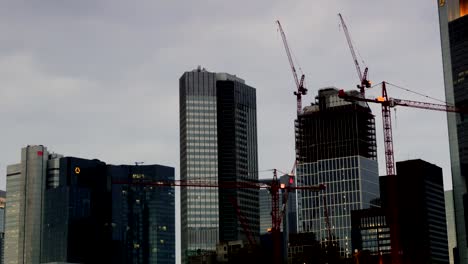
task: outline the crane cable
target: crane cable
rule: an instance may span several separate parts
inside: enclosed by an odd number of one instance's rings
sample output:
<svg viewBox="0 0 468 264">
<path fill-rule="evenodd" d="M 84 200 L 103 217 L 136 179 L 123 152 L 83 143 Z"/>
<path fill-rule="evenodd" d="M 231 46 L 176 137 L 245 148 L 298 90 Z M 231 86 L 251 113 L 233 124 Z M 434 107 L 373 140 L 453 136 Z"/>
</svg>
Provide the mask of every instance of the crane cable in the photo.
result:
<svg viewBox="0 0 468 264">
<path fill-rule="evenodd" d="M 424 94 L 410 90 L 410 89 L 400 86 L 387 82 L 386 83 L 396 88 L 404 90 L 408 92 L 410 92 L 418 95 L 421 96 L 444 103 L 444 104 L 449 105 L 446 101 L 441 100 Z"/>
</svg>

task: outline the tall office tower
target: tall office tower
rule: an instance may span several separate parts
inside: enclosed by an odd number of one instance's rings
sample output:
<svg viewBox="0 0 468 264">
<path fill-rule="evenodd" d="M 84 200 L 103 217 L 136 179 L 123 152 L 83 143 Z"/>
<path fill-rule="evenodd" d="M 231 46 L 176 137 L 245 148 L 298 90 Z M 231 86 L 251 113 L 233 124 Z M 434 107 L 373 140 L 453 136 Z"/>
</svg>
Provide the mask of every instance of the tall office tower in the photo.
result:
<svg viewBox="0 0 468 264">
<path fill-rule="evenodd" d="M 125 184 L 113 185 L 112 192 L 112 218 L 113 228 L 112 239 L 115 246 L 113 250 L 114 254 L 114 262 L 123 264 L 130 263 L 175 263 L 175 198 L 174 187 L 166 186 L 156 186 L 158 187 Z M 108 165 L 107 173 L 113 182 L 117 181 L 138 183 L 143 182 L 174 181 L 174 168 L 158 165 L 143 165 L 136 166 L 122 165 L 118 166 Z M 116 252 L 126 252 L 120 255 Z"/>
<path fill-rule="evenodd" d="M 466 91 L 468 88 L 468 59 L 466 55 L 468 52 L 468 0 L 438 0 L 440 29 L 444 75 L 445 91 L 446 99 L 447 103 L 461 107 L 467 107 L 468 97 Z M 448 128 L 451 162 L 451 166 L 457 242 L 457 246 L 455 255 L 455 263 L 468 263 L 468 228 L 467 230 L 468 208 L 467 178 L 468 170 L 468 152 L 464 150 L 468 147 L 468 120 L 466 117 L 452 113 L 447 113 Z"/>
<path fill-rule="evenodd" d="M 338 90 L 334 88 L 326 88 L 319 90 L 316 103 L 306 107 L 296 121 L 297 174 L 296 185 L 301 186 L 324 184 L 327 186 L 326 190 L 319 192 L 303 190 L 297 192 L 298 233 L 315 232 L 319 241 L 326 241 L 328 236 L 324 206 L 327 206 L 333 239 L 339 244 L 340 254 L 345 257 L 351 257 L 351 210 L 371 208 L 371 201 L 379 196 L 378 173 L 374 116 L 367 104 L 359 102 L 346 102 L 338 97 Z"/>
<path fill-rule="evenodd" d="M 48 155 L 46 148 L 41 146 L 33 146 L 23 149 L 22 163 L 8 167 L 7 188 L 8 197 L 14 202 L 7 202 L 6 234 L 7 233 L 6 263 L 109 263 L 120 264 L 143 263 L 175 263 L 175 200 L 173 187 L 160 187 L 144 186 L 140 183 L 170 180 L 174 180 L 174 168 L 157 165 L 135 166 L 124 165 L 120 166 L 110 165 L 98 160 L 89 160 L 71 157 L 62 157 L 55 155 Z M 22 249 L 24 255 L 12 254 L 14 243 L 21 244 L 29 228 L 17 218 L 24 207 L 28 218 L 27 208 L 34 206 L 36 201 L 41 201 L 41 207 L 35 213 L 41 216 L 36 218 L 34 225 L 36 245 L 29 244 L 29 248 Z M 29 193 L 34 186 L 37 195 L 36 199 L 25 201 L 17 198 Z M 38 156 L 46 161 L 40 166 L 43 173 L 38 172 L 32 165 L 38 166 Z M 38 258 L 25 261 L 23 255 L 30 256 L 32 251 Z M 36 186 L 36 182 L 40 182 L 43 186 Z M 22 180 L 25 174 L 27 180 Z M 34 176 L 35 182 L 30 181 Z"/>
<path fill-rule="evenodd" d="M 199 180 L 216 182 L 246 182 L 258 180 L 258 169 L 256 119 L 256 93 L 255 89 L 245 84 L 244 80 L 232 75 L 224 73 L 213 73 L 200 68 L 189 72 L 185 72 L 180 79 L 180 164 L 182 180 Z M 237 203 L 255 237 L 259 236 L 258 190 L 237 189 L 189 188 L 182 188 L 181 193 L 181 234 L 182 262 L 185 263 L 188 256 L 204 251 L 215 251 L 218 241 L 246 240 L 245 234 L 238 220 L 234 206 Z"/>
<path fill-rule="evenodd" d="M 454 249 L 456 246 L 456 236 L 454 208 L 453 197 L 453 192 L 451 189 L 450 191 L 446 191 L 444 192 L 445 200 L 445 208 L 446 216 L 447 230 L 448 244 L 449 256 L 450 264 L 454 264 Z"/>
<path fill-rule="evenodd" d="M 7 198 L 5 232 L 5 263 L 12 264 L 40 263 L 41 257 L 41 240 L 42 232 L 41 225 L 43 218 L 44 191 L 46 183 L 46 174 L 54 174 L 58 164 L 58 157 L 50 154 L 44 146 L 29 146 L 22 149 L 21 156 L 21 163 L 7 166 Z"/>
<path fill-rule="evenodd" d="M 106 164 L 98 160 L 88 160 L 66 157 L 58 160 L 54 175 L 47 175 L 43 192 L 43 220 L 37 224 L 41 226 L 42 241 L 41 250 L 41 263 L 61 262 L 78 263 L 111 263 L 112 249 L 111 226 L 112 222 L 111 189 L 110 181 L 106 175 Z M 116 254 L 121 252 L 116 250 Z"/>
<path fill-rule="evenodd" d="M 5 212 L 6 196 L 6 192 L 0 190 L 0 264 L 3 264 L 4 262 L 4 256 L 5 228 Z"/>
<path fill-rule="evenodd" d="M 391 214 L 392 208 L 388 208 L 389 200 L 389 192 L 398 193 L 396 207 L 398 211 L 397 217 L 399 244 L 401 251 L 402 264 L 435 263 L 449 263 L 447 234 L 442 169 L 435 165 L 419 159 L 399 162 L 396 163 L 397 175 L 380 177 L 380 182 L 382 206 L 387 211 L 387 215 Z M 389 190 L 389 186 L 393 186 L 394 190 Z"/>
</svg>

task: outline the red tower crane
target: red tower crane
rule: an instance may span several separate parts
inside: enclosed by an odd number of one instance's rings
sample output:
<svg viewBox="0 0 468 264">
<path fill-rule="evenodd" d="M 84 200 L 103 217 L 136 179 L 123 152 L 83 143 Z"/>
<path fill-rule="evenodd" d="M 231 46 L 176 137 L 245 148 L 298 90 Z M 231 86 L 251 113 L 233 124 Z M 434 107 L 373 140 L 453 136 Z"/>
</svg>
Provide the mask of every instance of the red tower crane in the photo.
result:
<svg viewBox="0 0 468 264">
<path fill-rule="evenodd" d="M 299 81 L 294 64 L 286 37 L 279 20 L 277 20 L 278 29 L 279 29 L 286 52 L 296 85 L 297 91 L 294 92 L 294 95 L 296 95 L 297 101 L 297 114 L 299 115 L 302 111 L 302 95 L 306 95 L 307 94 L 307 90 L 304 86 L 304 82 L 305 76 L 303 73 Z"/>
<path fill-rule="evenodd" d="M 391 98 L 388 95 L 386 87 L 387 82 L 382 82 L 382 96 L 372 99 L 361 97 L 353 96 L 346 93 L 342 90 L 339 91 L 339 97 L 351 101 L 359 101 L 364 102 L 377 103 L 382 105 L 382 116 L 384 135 L 385 148 L 386 168 L 387 175 L 396 175 L 394 160 L 393 141 L 392 134 L 391 115 L 390 108 L 397 106 L 401 106 L 422 109 L 439 111 L 461 113 L 468 113 L 467 109 L 463 109 L 453 106 L 445 104 L 439 104 L 415 101 L 401 99 Z"/>
<path fill-rule="evenodd" d="M 340 13 L 338 14 L 341 24 L 341 25 L 345 34 L 347 41 L 356 69 L 360 83 L 360 84 L 356 86 L 358 87 L 363 97 L 365 93 L 365 88 L 370 88 L 371 86 L 371 82 L 367 79 L 368 71 L 368 67 L 365 67 L 364 71 L 362 73 L 360 65 L 357 59 L 357 58 L 352 42 L 348 29 L 341 14 Z"/>
<path fill-rule="evenodd" d="M 357 101 L 382 104 L 382 117 L 384 136 L 385 153 L 386 163 L 386 170 L 387 176 L 396 176 L 394 157 L 391 119 L 391 113 L 390 108 L 397 106 L 401 106 L 421 109 L 459 113 L 468 113 L 468 110 L 445 104 L 439 104 L 415 101 L 401 99 L 391 98 L 388 95 L 386 87 L 387 82 L 382 82 L 382 96 L 372 99 L 350 95 L 341 90 L 339 92 L 339 97 L 349 101 Z M 397 195 L 395 191 L 394 181 L 390 181 L 388 197 L 391 221 L 390 225 L 391 237 L 391 254 L 393 263 L 398 264 L 400 262 L 399 227 L 395 219 L 398 219 L 397 201 Z"/>
<path fill-rule="evenodd" d="M 277 263 L 281 263 L 281 224 L 285 206 L 283 204 L 281 213 L 279 210 L 279 190 L 283 189 L 287 192 L 291 190 L 305 190 L 320 191 L 326 189 L 325 185 L 303 186 L 295 186 L 280 184 L 277 177 L 277 170 L 273 169 L 273 179 L 270 185 L 258 182 L 221 182 L 180 180 L 164 181 L 156 181 L 141 179 L 133 179 L 130 181 L 113 181 L 112 184 L 147 186 L 151 186 L 155 187 L 160 186 L 196 187 L 205 188 L 240 189 L 268 189 L 272 197 L 272 235 L 274 247 L 274 258 Z M 250 244 L 254 244 L 255 241 L 249 229 L 245 218 L 242 214 L 237 204 L 237 201 L 231 201 L 233 204 L 240 222 L 246 234 Z"/>
</svg>

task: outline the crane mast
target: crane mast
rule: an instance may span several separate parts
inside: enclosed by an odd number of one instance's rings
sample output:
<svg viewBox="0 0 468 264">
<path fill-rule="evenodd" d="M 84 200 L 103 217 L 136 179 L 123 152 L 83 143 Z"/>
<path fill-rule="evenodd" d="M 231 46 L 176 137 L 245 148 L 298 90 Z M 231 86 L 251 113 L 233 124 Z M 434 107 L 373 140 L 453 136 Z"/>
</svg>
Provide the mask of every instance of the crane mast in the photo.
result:
<svg viewBox="0 0 468 264">
<path fill-rule="evenodd" d="M 359 88 L 362 95 L 364 96 L 365 93 L 364 88 L 370 88 L 371 84 L 369 80 L 367 80 L 368 68 L 366 67 L 362 73 L 362 71 L 355 52 L 348 29 L 344 20 L 341 14 L 339 13 L 338 15 L 340 19 L 341 24 L 346 37 L 349 48 L 353 59 L 360 83 L 360 84 L 356 86 Z"/>
<path fill-rule="evenodd" d="M 286 52 L 293 76 L 296 85 L 297 91 L 294 92 L 294 95 L 296 95 L 297 103 L 297 114 L 299 115 L 302 111 L 302 95 L 306 95 L 307 94 L 307 90 L 304 86 L 304 82 L 305 76 L 303 73 L 300 79 L 298 77 L 294 64 L 286 37 L 279 20 L 277 20 L 278 29 L 279 29 Z"/>
<path fill-rule="evenodd" d="M 387 175 L 394 175 L 396 174 L 395 170 L 392 132 L 390 108 L 398 106 L 438 111 L 460 113 L 468 113 L 467 109 L 457 108 L 457 107 L 445 104 L 439 104 L 400 99 L 388 97 L 386 86 L 387 82 L 382 82 L 382 96 L 372 99 L 349 95 L 342 90 L 339 91 L 339 97 L 349 101 L 357 101 L 375 103 L 381 104 L 382 108 L 383 125 L 384 133 L 385 150 Z"/>
</svg>

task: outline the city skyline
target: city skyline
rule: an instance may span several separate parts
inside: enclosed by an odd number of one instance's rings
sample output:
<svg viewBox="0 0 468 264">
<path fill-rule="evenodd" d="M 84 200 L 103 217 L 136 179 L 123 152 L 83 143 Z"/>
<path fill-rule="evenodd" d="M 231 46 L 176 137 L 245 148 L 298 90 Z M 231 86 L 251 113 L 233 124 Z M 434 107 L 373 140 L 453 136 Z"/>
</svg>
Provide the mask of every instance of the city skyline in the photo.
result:
<svg viewBox="0 0 468 264">
<path fill-rule="evenodd" d="M 279 34 L 273 22 L 278 18 L 282 23 L 292 49 L 306 74 L 307 86 L 311 95 L 320 88 L 332 85 L 347 89 L 354 89 L 357 80 L 343 32 L 339 30 L 336 14 L 340 12 L 344 15 L 356 46 L 370 67 L 370 79 L 375 83 L 385 80 L 440 99 L 444 98 L 441 54 L 436 1 L 394 1 L 376 4 L 371 1 L 364 1 L 358 5 L 341 1 L 327 1 L 327 5 L 302 1 L 294 4 L 264 1 L 231 7 L 236 11 L 223 9 L 223 5 L 198 3 L 194 6 L 153 4 L 149 2 L 127 6 L 124 2 L 100 3 L 87 2 L 63 4 L 44 0 L 40 6 L 24 6 L 20 3 L 8 3 L 8 8 L 0 8 L 1 31 L 7 33 L 0 51 L 0 94 L 4 100 L 0 106 L 0 118 L 5 127 L 0 158 L 0 189 L 4 189 L 7 164 L 13 163 L 18 159 L 17 150 L 28 144 L 42 144 L 60 152 L 87 158 L 99 158 L 115 164 L 143 161 L 148 164 L 159 163 L 175 167 L 179 178 L 177 89 L 179 73 L 201 65 L 212 71 L 234 72 L 257 88 L 258 110 L 259 170 L 277 168 L 287 171 L 294 162 L 294 134 L 295 100 L 292 94 L 294 86 Z M 444 168 L 445 189 L 451 189 L 446 117 L 444 113 L 398 108 L 394 134 L 395 157 L 397 161 L 412 158 L 421 158 Z M 381 124 L 378 106 L 371 106 L 376 117 L 378 155 L 380 175 L 385 174 Z M 425 100 L 393 89 L 391 97 Z M 313 96 L 304 96 L 304 106 L 313 101 Z M 261 173 L 260 178 L 271 178 L 271 173 Z M 366 7 L 366 16 L 362 16 L 362 6 Z M 169 14 L 178 14 L 175 21 Z"/>
<path fill-rule="evenodd" d="M 44 1 L 44 10 L 33 11 L 31 7 L 11 3 L 11 8 L 1 18 L 11 28 L 24 29 L 23 33 L 13 34 L 0 52 L 3 88 L 1 89 L 3 98 L 11 99 L 0 106 L 2 116 L 10 126 L 4 132 L 8 136 L 17 136 L 5 142 L 5 151 L 0 154 L 0 170 L 5 173 L 5 165 L 15 161 L 14 150 L 26 144 L 43 144 L 77 156 L 92 155 L 88 158 L 102 158 L 114 163 L 134 163 L 117 150 L 124 149 L 137 159 L 150 163 L 159 160 L 178 168 L 177 123 L 172 118 L 177 116 L 177 80 L 180 72 L 192 69 L 198 65 L 218 71 L 235 72 L 246 79 L 259 90 L 259 158 L 260 169 L 280 168 L 285 169 L 292 167 L 294 153 L 292 120 L 295 114 L 293 91 L 294 86 L 279 34 L 274 23 L 277 18 L 281 20 L 293 51 L 306 74 L 307 87 L 312 91 L 331 85 L 351 89 L 355 87 L 357 80 L 343 32 L 339 30 L 337 12 L 342 12 L 348 23 L 355 45 L 370 67 L 370 78 L 374 83 L 385 80 L 443 99 L 444 93 L 436 1 L 432 3 L 395 1 L 387 6 L 388 17 L 379 16 L 378 22 L 383 28 L 371 27 L 368 22 L 375 21 L 376 15 L 370 12 L 370 18 L 358 17 L 359 6 L 331 1 L 329 5 L 319 12 L 316 4 L 302 2 L 295 5 L 306 9 L 317 8 L 310 23 L 305 23 L 305 11 L 273 3 L 266 14 L 256 19 L 250 12 L 246 16 L 254 28 L 246 29 L 244 24 L 235 24 L 243 18 L 229 15 L 229 20 L 221 25 L 208 28 L 209 33 L 203 33 L 204 38 L 187 47 L 177 46 L 168 50 L 171 44 L 151 47 L 145 43 L 146 54 L 131 48 L 137 48 L 132 40 L 108 51 L 106 45 L 131 32 L 120 35 L 115 32 L 115 22 L 122 18 L 123 3 L 114 7 L 115 12 L 103 17 L 102 28 L 86 33 L 87 25 L 100 15 L 98 6 L 55 6 Z M 428 155 L 428 144 L 418 143 L 417 134 L 422 129 L 409 125 L 416 120 L 435 118 L 440 121 L 440 129 L 435 128 L 430 131 L 438 150 L 444 150 L 444 157 L 432 156 L 426 159 L 442 165 L 445 178 L 449 178 L 448 146 L 442 146 L 448 141 L 434 139 L 446 136 L 445 113 L 400 109 L 397 113 L 395 144 L 397 160 Z M 66 26 L 80 30 L 74 34 L 82 38 L 55 44 L 43 39 L 36 47 L 25 42 L 33 36 L 32 29 L 43 30 L 59 19 L 63 19 Z M 209 46 L 211 40 L 220 40 L 225 45 L 233 39 L 221 31 L 225 25 L 232 35 L 255 41 L 255 46 L 250 48 L 229 46 L 232 55 L 222 53 L 207 57 L 214 46 Z M 81 144 L 70 143 L 61 138 L 54 140 L 44 131 L 48 127 L 61 133 L 75 133 Z M 128 30 L 133 29 L 136 36 L 147 36 L 152 30 L 147 27 L 137 27 L 144 23 L 133 16 L 128 22 Z M 41 109 L 59 119 L 46 120 L 28 125 L 24 121 Z M 269 63 L 253 61 L 249 66 L 234 58 L 244 51 L 249 56 L 258 55 L 260 61 L 270 56 Z M 181 55 L 203 48 L 199 54 L 171 61 L 157 50 L 170 51 L 173 59 L 179 49 Z M 162 125 L 148 123 L 145 130 L 134 130 L 138 122 L 148 119 L 144 113 L 153 114 Z M 79 52 L 93 51 L 77 61 L 68 49 L 81 47 L 79 39 L 89 43 Z M 399 14 L 412 26 L 402 31 L 403 25 L 392 22 L 391 15 Z M 119 129 L 125 135 L 123 143 L 115 144 L 116 136 L 107 136 L 112 129 Z M 375 42 L 385 36 L 390 44 L 383 53 Z M 383 159 L 380 126 L 377 131 L 380 165 Z M 26 11 L 37 16 L 39 23 L 35 25 L 24 17 Z M 57 25 L 50 35 L 58 39 L 65 30 Z M 126 122 L 114 127 L 106 119 L 124 118 Z M 274 146 L 275 137 L 266 135 L 269 130 L 275 130 L 275 136 L 284 140 Z M 106 59 L 118 55 L 123 52 L 119 65 Z M 18 99 L 27 99 L 28 109 L 20 109 Z M 217 22 L 218 16 L 200 20 L 199 24 L 210 25 L 210 18 Z M 390 96 L 414 98 L 410 95 L 404 96 L 397 90 L 392 90 Z M 96 34 L 107 28 L 114 29 L 95 40 Z M 31 128 L 43 124 L 40 130 L 24 132 L 21 128 Z M 381 5 L 367 4 L 368 11 L 376 11 Z M 268 154 L 281 151 L 288 154 L 281 158 Z M 427 70 L 414 66 L 420 64 L 416 58 L 422 59 Z M 403 37 L 407 40 L 405 50 L 397 39 Z M 272 119 L 272 112 L 281 123 L 280 129 Z M 404 144 L 413 141 L 413 154 Z M 192 16 L 183 23 L 195 22 L 200 19 Z M 311 96 L 305 96 L 305 106 L 314 100 Z M 123 69 L 138 65 L 121 77 Z M 123 107 L 108 103 L 112 102 L 128 102 Z M 104 153 L 102 146 L 117 145 Z M 408 14 L 423 16 L 419 22 Z M 86 125 L 89 133 L 77 133 Z M 153 64 L 164 71 L 160 73 L 152 69 Z M 148 19 L 148 12 L 143 12 L 141 20 Z M 178 32 L 189 33 L 195 28 L 188 28 Z M 403 51 L 410 49 L 415 55 L 409 56 Z M 86 116 L 93 112 L 97 115 L 92 120 Z M 173 11 L 179 6 L 168 6 L 167 11 Z M 142 12 L 145 5 L 133 7 Z M 321 34 L 320 40 L 314 39 L 313 34 Z M 60 12 L 70 15 L 70 18 L 61 17 Z M 293 18 L 293 11 L 299 12 L 298 18 Z M 376 114 L 376 125 L 380 124 L 380 117 Z M 127 62 L 124 56 L 135 57 Z M 427 76 L 438 76 L 430 81 Z M 431 45 L 421 45 L 429 40 Z M 93 91 L 95 98 L 88 97 Z M 286 111 L 277 111 L 278 106 Z M 71 99 L 75 104 L 67 105 Z M 37 46 L 47 49 L 41 51 Z M 371 106 L 376 111 L 379 107 Z"/>
</svg>

